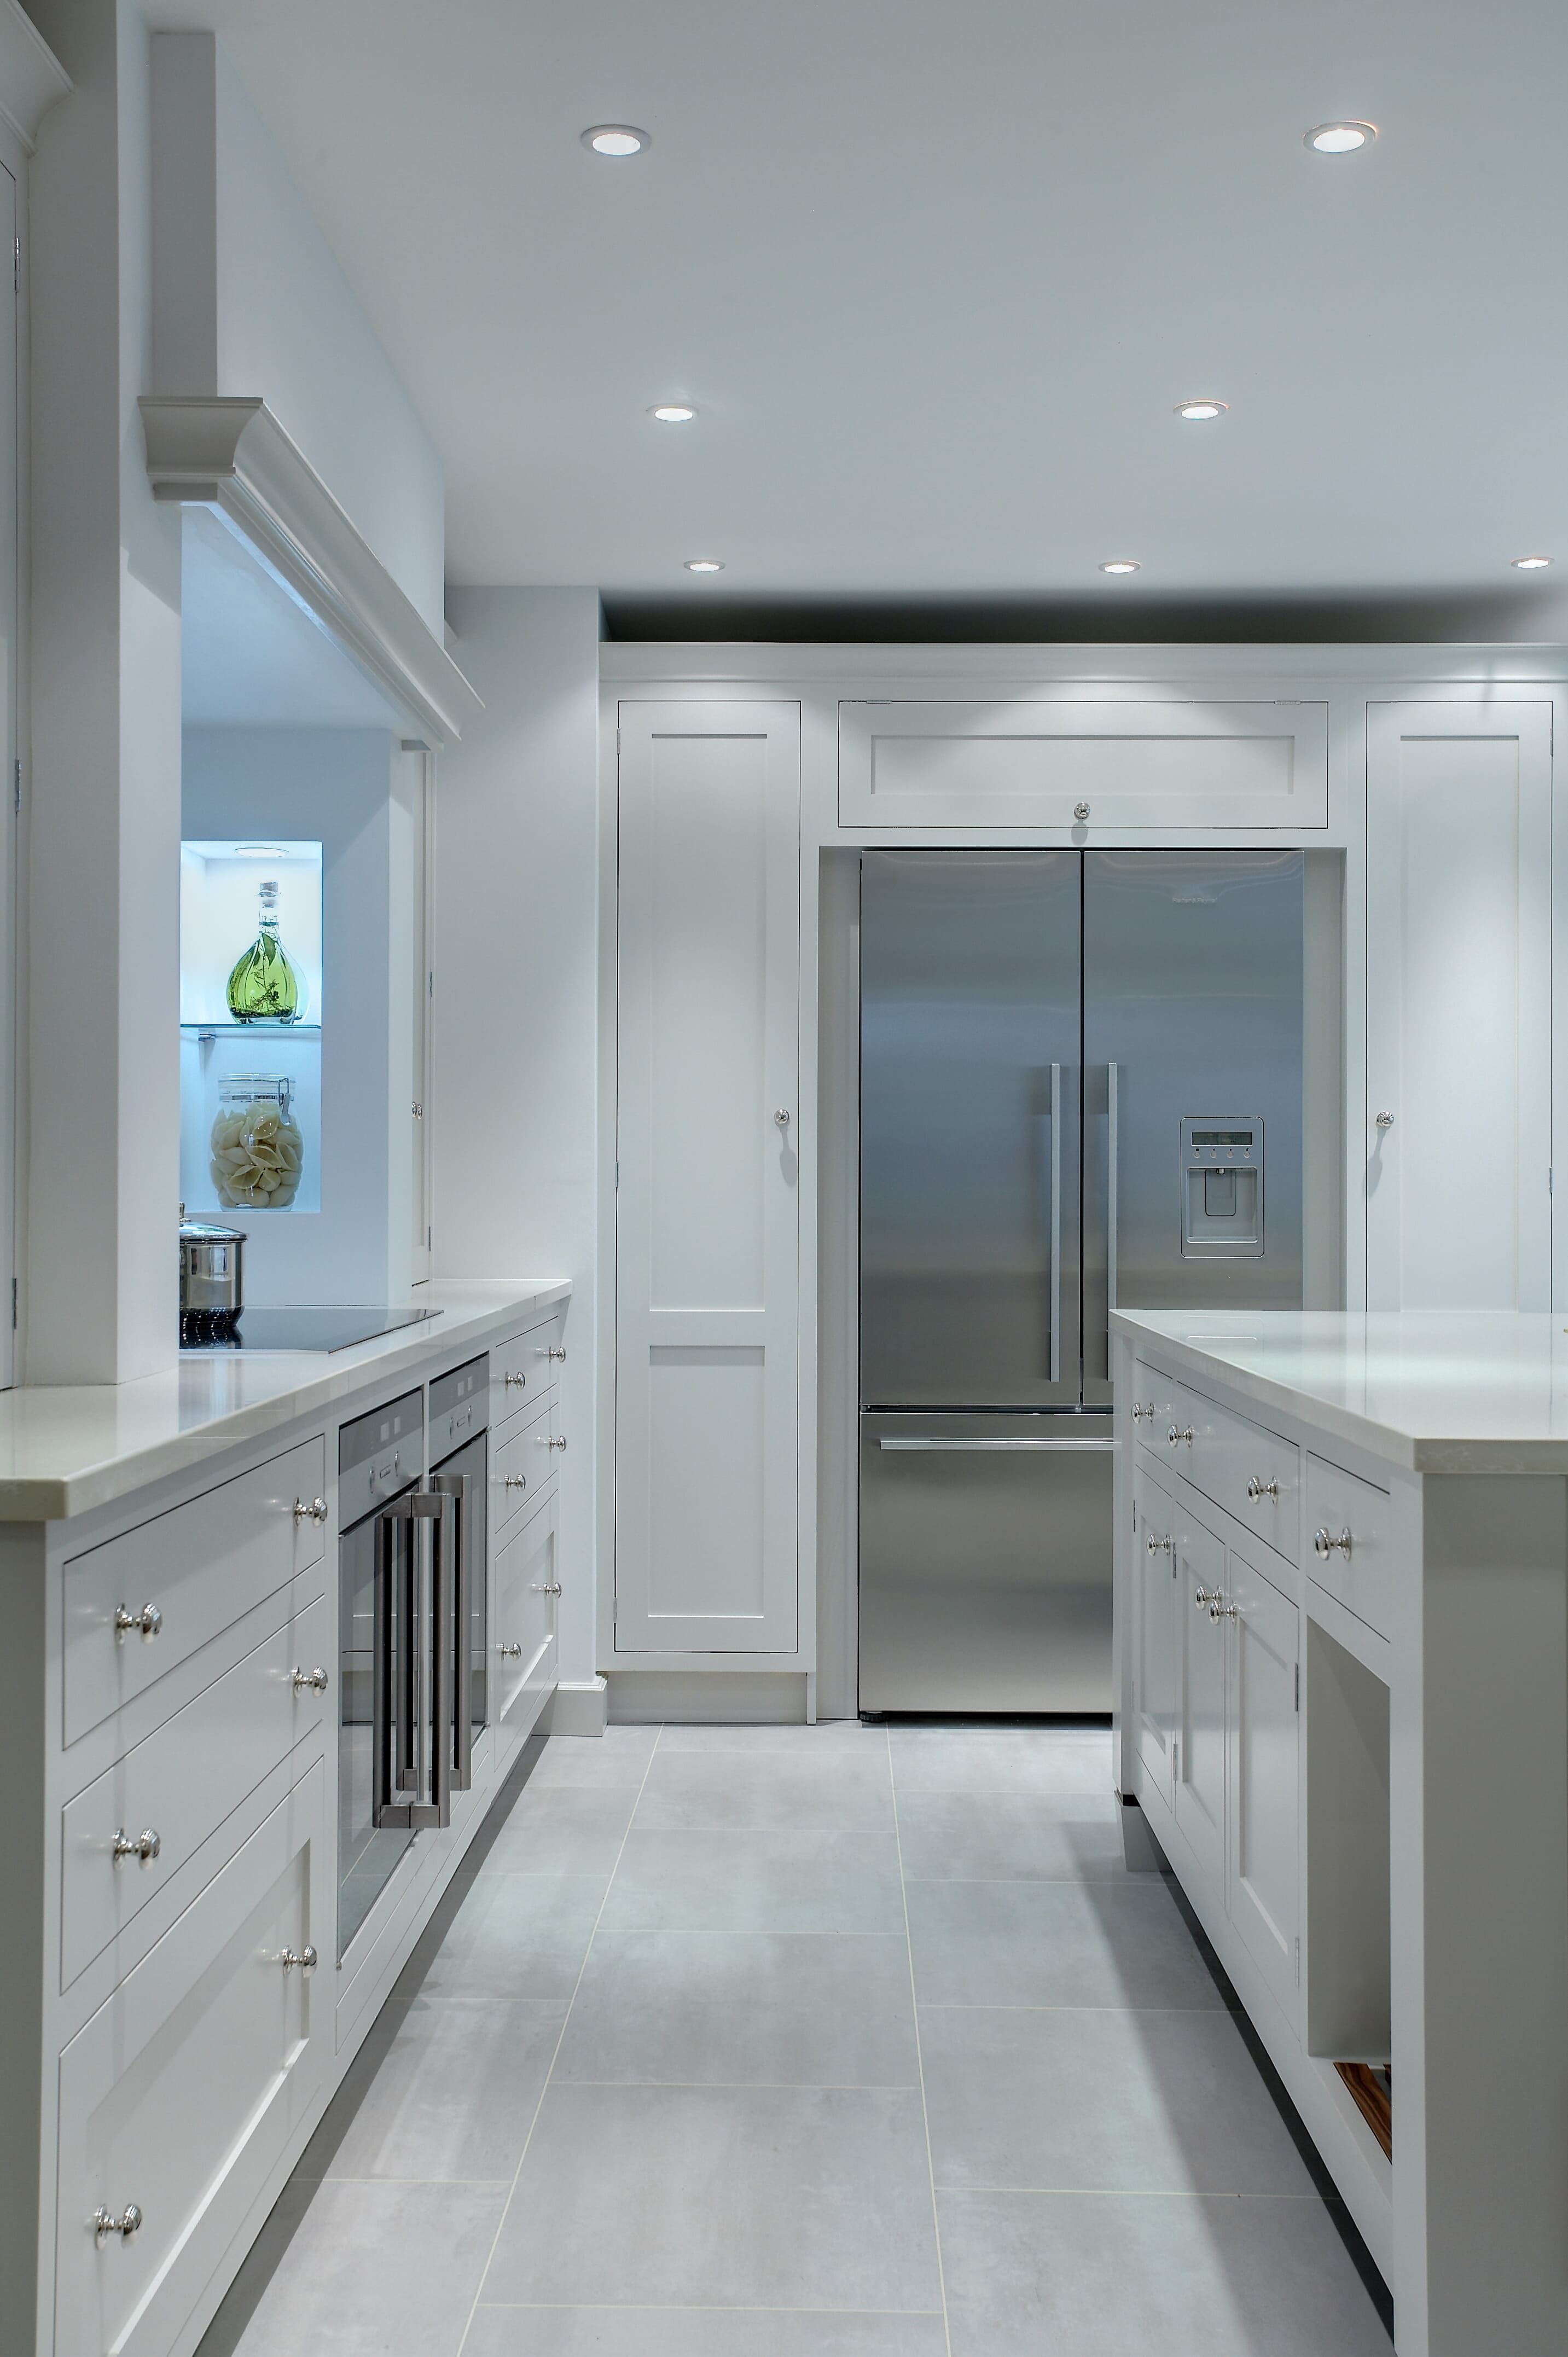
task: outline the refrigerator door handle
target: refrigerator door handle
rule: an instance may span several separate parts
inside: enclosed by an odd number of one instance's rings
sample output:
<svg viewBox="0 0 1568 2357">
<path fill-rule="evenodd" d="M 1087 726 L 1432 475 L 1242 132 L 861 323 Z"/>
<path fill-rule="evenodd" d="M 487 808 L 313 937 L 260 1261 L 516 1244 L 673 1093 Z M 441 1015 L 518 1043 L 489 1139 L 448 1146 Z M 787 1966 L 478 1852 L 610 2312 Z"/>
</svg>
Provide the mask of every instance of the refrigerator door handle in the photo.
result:
<svg viewBox="0 0 1568 2357">
<path fill-rule="evenodd" d="M 879 1437 L 876 1444 L 881 1451 L 904 1452 L 963 1453 L 1035 1451 L 1112 1451 L 1119 1446 L 1113 1437 L 1034 1438 L 994 1436 L 971 1437 Z"/>
<path fill-rule="evenodd" d="M 1061 1378 L 1061 1065 L 1054 1061 L 1050 1067 L 1050 1145 L 1049 1190 L 1050 1200 L 1048 1248 L 1050 1259 L 1049 1293 L 1049 1381 L 1056 1385 Z"/>
<path fill-rule="evenodd" d="M 1111 1061 L 1107 1065 L 1107 1312 L 1117 1308 L 1118 1113 L 1117 1099 L 1119 1066 Z"/>
</svg>

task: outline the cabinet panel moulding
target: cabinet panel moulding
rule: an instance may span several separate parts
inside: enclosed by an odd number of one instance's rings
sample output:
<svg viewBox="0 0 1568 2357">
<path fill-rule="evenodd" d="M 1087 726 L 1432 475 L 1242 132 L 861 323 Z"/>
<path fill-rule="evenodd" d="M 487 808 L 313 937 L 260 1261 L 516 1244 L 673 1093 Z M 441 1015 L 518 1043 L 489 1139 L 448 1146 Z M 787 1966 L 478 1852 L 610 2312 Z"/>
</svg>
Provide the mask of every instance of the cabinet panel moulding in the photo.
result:
<svg viewBox="0 0 1568 2357">
<path fill-rule="evenodd" d="M 388 691 L 435 748 L 460 736 L 462 725 L 483 709 L 479 697 L 324 483 L 260 398 L 145 396 L 140 401 L 153 492 L 157 500 L 211 507 L 227 519 L 352 659 Z"/>
</svg>

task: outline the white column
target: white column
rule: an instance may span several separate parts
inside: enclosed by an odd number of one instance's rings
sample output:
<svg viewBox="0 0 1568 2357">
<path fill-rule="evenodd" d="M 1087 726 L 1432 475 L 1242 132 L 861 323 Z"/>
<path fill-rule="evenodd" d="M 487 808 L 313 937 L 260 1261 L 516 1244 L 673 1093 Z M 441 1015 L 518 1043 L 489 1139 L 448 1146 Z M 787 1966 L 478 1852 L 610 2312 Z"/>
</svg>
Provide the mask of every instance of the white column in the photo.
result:
<svg viewBox="0 0 1568 2357">
<path fill-rule="evenodd" d="M 26 1380 L 47 1383 L 124 1381 L 171 1365 L 177 1347 L 178 849 L 180 824 L 179 513 L 152 500 L 136 397 L 151 386 L 149 40 L 130 0 L 43 0 L 34 14 L 77 85 L 42 121 L 33 171 L 33 598 L 27 1243 L 25 1265 Z"/>
</svg>

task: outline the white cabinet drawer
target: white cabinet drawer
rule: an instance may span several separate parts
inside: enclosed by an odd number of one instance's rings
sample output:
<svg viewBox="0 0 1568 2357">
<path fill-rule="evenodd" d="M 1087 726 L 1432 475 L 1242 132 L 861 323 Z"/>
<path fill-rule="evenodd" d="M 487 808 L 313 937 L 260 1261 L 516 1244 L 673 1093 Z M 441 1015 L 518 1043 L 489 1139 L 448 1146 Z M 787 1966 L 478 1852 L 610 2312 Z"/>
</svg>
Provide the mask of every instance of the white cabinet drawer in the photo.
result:
<svg viewBox="0 0 1568 2357">
<path fill-rule="evenodd" d="M 496 1565 L 495 1661 L 495 1716 L 502 1724 L 529 1699 L 545 1694 L 555 1684 L 558 1572 L 555 1501 L 553 1495 L 521 1525 L 501 1551 Z"/>
<path fill-rule="evenodd" d="M 165 2357 L 320 2084 L 330 2010 L 330 1928 L 326 1917 L 326 1766 L 313 1766 L 67 2047 L 60 2059 L 57 2351 L 80 2357 Z M 121 2220 L 133 2203 L 142 2222 L 130 2237 L 94 2230 L 97 2211 Z M 282 1963 L 314 1943 L 329 1960 L 325 1973 Z"/>
<path fill-rule="evenodd" d="M 492 1428 L 520 1412 L 531 1412 L 555 1386 L 560 1364 L 564 1361 L 564 1349 L 561 1341 L 559 1312 L 552 1312 L 547 1318 L 490 1351 L 491 1418 Z"/>
<path fill-rule="evenodd" d="M 1136 1440 L 1165 1464 L 1170 1462 L 1174 1454 L 1167 1437 L 1176 1419 L 1178 1387 L 1174 1380 L 1140 1360 L 1133 1367 L 1133 1394 L 1131 1405 L 1132 1430 Z"/>
<path fill-rule="evenodd" d="M 556 1466 L 556 1452 L 549 1446 L 554 1430 L 551 1402 L 545 1400 L 532 1416 L 512 1422 L 499 1436 L 491 1435 L 490 1472 L 493 1528 L 499 1534 L 541 1499 Z"/>
<path fill-rule="evenodd" d="M 1170 1458 L 1184 1477 L 1294 1565 L 1298 1556 L 1300 1523 L 1300 1452 L 1295 1444 L 1182 1386 L 1177 1386 L 1172 1424 L 1166 1430 Z"/>
<path fill-rule="evenodd" d="M 1305 1559 L 1310 1578 L 1381 1636 L 1391 1637 L 1391 1576 L 1394 1555 L 1394 1504 L 1388 1492 L 1312 1455 L 1307 1461 Z"/>
<path fill-rule="evenodd" d="M 313 1685 L 295 1685 L 294 1669 L 313 1673 L 333 1659 L 330 1599 L 321 1595 L 277 1630 L 69 1803 L 62 1812 L 61 1986 L 66 1988 L 168 1882 L 231 1812 L 324 1717 L 329 1697 Z M 113 1856 L 116 1834 L 134 1841 L 156 1834 L 156 1856 Z"/>
<path fill-rule="evenodd" d="M 326 1541 L 324 1523 L 294 1511 L 322 1497 L 326 1484 L 326 1441 L 319 1437 L 64 1564 L 64 1741 L 69 1745 L 141 1693 L 254 1606 L 324 1559 Z M 117 1611 L 140 1618 L 146 1609 L 154 1635 L 116 1629 Z"/>
</svg>

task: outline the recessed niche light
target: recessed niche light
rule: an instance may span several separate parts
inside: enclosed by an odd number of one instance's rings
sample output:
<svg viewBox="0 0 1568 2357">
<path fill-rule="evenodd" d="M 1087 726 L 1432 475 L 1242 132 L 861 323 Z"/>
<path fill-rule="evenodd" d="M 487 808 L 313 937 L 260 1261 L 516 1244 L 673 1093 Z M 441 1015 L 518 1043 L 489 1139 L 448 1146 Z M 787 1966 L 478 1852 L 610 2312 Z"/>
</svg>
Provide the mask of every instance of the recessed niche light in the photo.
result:
<svg viewBox="0 0 1568 2357">
<path fill-rule="evenodd" d="M 698 414 L 693 406 L 680 403 L 668 403 L 655 405 L 648 413 L 657 421 L 663 423 L 682 423 L 693 421 Z"/>
<path fill-rule="evenodd" d="M 1316 152 L 1326 155 L 1338 155 L 1355 152 L 1370 144 L 1377 137 L 1377 127 L 1370 123 L 1356 120 L 1325 123 L 1304 134 L 1304 143 Z"/>
<path fill-rule="evenodd" d="M 704 575 L 721 573 L 725 569 L 724 561 L 709 557 L 686 560 L 683 568 L 693 573 Z"/>
<path fill-rule="evenodd" d="M 235 844 L 233 856 L 245 858 L 286 858 L 291 856 L 287 848 L 282 845 L 261 844 Z"/>
<path fill-rule="evenodd" d="M 1546 569 L 1553 560 L 1546 555 L 1535 554 L 1520 557 L 1510 561 L 1514 569 L 1528 570 Z"/>
<path fill-rule="evenodd" d="M 1176 414 L 1180 417 L 1190 422 L 1198 422 L 1217 419 L 1228 412 L 1228 404 L 1212 399 L 1203 398 L 1185 401 L 1176 405 Z"/>
<path fill-rule="evenodd" d="M 597 155 L 613 158 L 627 158 L 643 152 L 651 145 L 650 135 L 641 129 L 627 124 L 602 124 L 586 128 L 580 135 L 582 144 Z"/>
<path fill-rule="evenodd" d="M 1101 562 L 1098 568 L 1104 574 L 1114 576 L 1133 575 L 1141 570 L 1141 562 L 1130 559 L 1119 559 Z"/>
</svg>

